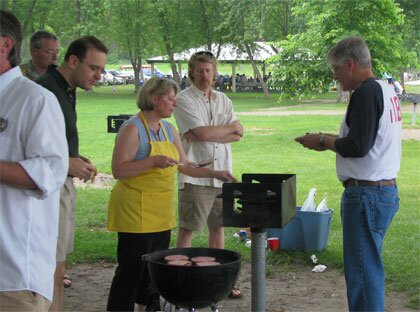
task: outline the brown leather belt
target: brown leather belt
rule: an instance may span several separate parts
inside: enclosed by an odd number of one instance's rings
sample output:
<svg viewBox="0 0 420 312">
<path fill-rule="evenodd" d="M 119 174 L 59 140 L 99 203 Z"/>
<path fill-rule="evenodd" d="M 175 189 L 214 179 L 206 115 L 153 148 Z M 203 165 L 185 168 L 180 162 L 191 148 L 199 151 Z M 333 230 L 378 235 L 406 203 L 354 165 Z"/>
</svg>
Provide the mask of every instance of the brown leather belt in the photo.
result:
<svg viewBox="0 0 420 312">
<path fill-rule="evenodd" d="M 344 187 L 355 186 L 391 186 L 396 185 L 396 183 L 395 179 L 390 180 L 370 181 L 364 180 L 348 179 L 342 183 Z"/>
</svg>

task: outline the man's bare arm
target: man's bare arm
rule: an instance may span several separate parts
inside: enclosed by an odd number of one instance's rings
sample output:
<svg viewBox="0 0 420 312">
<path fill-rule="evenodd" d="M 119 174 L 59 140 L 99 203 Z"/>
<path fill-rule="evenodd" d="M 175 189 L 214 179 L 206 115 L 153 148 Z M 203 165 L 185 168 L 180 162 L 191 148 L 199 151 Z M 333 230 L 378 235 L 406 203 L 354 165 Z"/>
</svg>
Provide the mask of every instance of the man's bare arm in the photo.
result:
<svg viewBox="0 0 420 312">
<path fill-rule="evenodd" d="M 243 134 L 243 127 L 239 121 L 235 121 L 229 125 L 211 126 L 205 126 L 199 127 L 192 129 L 184 134 L 185 138 L 189 141 L 201 141 L 222 143 L 226 143 L 237 142 L 242 138 Z"/>
<path fill-rule="evenodd" d="M 24 189 L 30 189 L 35 190 L 39 188 L 20 164 L 16 162 L 0 161 L 0 183 L 6 184 L 15 188 Z"/>
</svg>

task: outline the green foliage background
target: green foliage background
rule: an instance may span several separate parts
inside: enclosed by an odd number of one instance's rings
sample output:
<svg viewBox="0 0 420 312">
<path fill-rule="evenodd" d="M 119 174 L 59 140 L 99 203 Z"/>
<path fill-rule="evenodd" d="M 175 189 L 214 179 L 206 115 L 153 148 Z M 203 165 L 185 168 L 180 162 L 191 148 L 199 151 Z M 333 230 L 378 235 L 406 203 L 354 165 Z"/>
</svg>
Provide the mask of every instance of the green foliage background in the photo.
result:
<svg viewBox="0 0 420 312">
<path fill-rule="evenodd" d="M 231 43 L 244 52 L 248 47 L 252 53 L 256 41 L 270 42 L 277 55 L 268 61 L 274 66 L 271 84 L 277 87 L 285 98 L 307 95 L 314 91 L 326 92 L 331 79 L 330 71 L 325 62 L 325 54 L 332 45 L 344 36 L 353 35 L 363 36 L 370 46 L 375 74 L 380 77 L 385 71 L 398 78 L 404 70 L 418 68 L 420 57 L 420 6 L 418 0 L 243 0 L 87 0 L 0 0 L 0 8 L 13 11 L 21 22 L 25 34 L 24 57 L 29 59 L 28 42 L 33 31 L 44 29 L 54 32 L 60 40 L 62 53 L 71 41 L 82 35 L 94 35 L 105 41 L 110 48 L 109 60 L 113 63 L 132 63 L 137 77 L 138 71 L 148 58 L 161 55 L 171 56 L 188 48 L 204 46 L 216 53 L 220 44 Z M 170 64 L 176 73 L 174 61 Z"/>
<path fill-rule="evenodd" d="M 400 80 L 401 72 L 409 68 L 418 66 L 419 56 L 416 52 L 420 47 L 419 41 L 412 41 L 413 46 L 409 48 L 404 45 L 406 38 L 405 11 L 392 0 L 359 1 L 333 0 L 328 1 L 310 0 L 297 0 L 292 10 L 292 16 L 306 18 L 305 30 L 296 34 L 290 34 L 278 44 L 281 48 L 278 54 L 269 61 L 275 66 L 276 70 L 271 84 L 279 86 L 284 97 L 307 95 L 315 90 L 326 92 L 331 78 L 331 71 L 327 65 L 325 57 L 329 49 L 338 41 L 346 36 L 355 35 L 363 37 L 367 42 L 371 52 L 373 70 L 376 77 L 381 77 L 386 72 Z M 420 4 L 416 8 L 419 14 Z M 413 37 L 419 39 L 418 33 Z"/>
</svg>

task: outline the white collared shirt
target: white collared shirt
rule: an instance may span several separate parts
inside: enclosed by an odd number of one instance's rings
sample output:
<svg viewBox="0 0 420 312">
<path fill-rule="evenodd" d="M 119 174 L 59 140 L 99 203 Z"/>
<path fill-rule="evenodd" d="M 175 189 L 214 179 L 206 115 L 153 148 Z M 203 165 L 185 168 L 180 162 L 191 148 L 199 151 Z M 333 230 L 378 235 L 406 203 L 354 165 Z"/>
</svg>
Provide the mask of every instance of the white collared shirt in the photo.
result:
<svg viewBox="0 0 420 312">
<path fill-rule="evenodd" d="M 52 301 L 54 271 L 56 266 L 56 252 L 58 229 L 59 199 L 60 189 L 67 176 L 69 161 L 64 119 L 60 106 L 55 96 L 50 92 L 22 75 L 19 67 L 17 66 L 0 75 L 0 117 L 7 121 L 7 125 L 0 134 L 0 160 L 18 162 L 24 169 L 40 190 L 26 190 L 15 188 L 5 184 L 0 184 L 0 291 L 12 291 L 27 290 L 35 292 Z"/>
<path fill-rule="evenodd" d="M 232 173 L 232 158 L 231 145 L 213 142 L 187 142 L 183 136 L 183 134 L 194 128 L 205 126 L 213 126 L 228 125 L 235 121 L 236 117 L 233 110 L 232 101 L 223 93 L 211 89 L 211 101 L 209 101 L 205 93 L 193 85 L 178 94 L 176 98 L 178 107 L 174 110 L 174 115 L 181 135 L 183 147 L 186 153 L 188 160 L 195 162 L 200 162 L 210 160 L 214 161 L 212 169 L 217 170 L 228 170 Z M 179 187 L 182 188 L 184 183 L 190 183 L 196 185 L 218 187 L 221 189 L 223 182 L 217 179 L 207 178 L 194 178 L 183 174 L 179 174 Z"/>
</svg>

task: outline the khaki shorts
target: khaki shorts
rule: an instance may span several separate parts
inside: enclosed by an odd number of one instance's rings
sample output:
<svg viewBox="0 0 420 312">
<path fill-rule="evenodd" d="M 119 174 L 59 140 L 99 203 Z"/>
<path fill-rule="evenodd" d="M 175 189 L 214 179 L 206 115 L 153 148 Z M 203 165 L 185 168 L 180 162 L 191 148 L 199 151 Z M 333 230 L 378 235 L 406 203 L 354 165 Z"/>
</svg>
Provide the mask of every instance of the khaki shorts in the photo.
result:
<svg viewBox="0 0 420 312">
<path fill-rule="evenodd" d="M 67 178 L 60 192 L 60 200 L 59 223 L 59 229 L 57 246 L 56 261 L 59 262 L 65 261 L 69 253 L 73 252 L 74 248 L 75 224 L 76 195 L 76 190 L 71 177 L 67 177 Z"/>
<path fill-rule="evenodd" d="M 48 312 L 51 302 L 41 295 L 28 290 L 24 290 L 22 291 L 4 291 L 0 292 L 0 311 L 31 311 L 35 312 L 43 311 Z"/>
<path fill-rule="evenodd" d="M 215 198 L 222 193 L 222 189 L 213 187 L 193 185 L 186 183 L 184 189 L 179 190 L 179 226 L 185 229 L 193 231 L 199 231 L 203 230 L 206 223 L 207 223 L 208 227 L 223 227 L 223 215 L 222 198 Z"/>
</svg>

